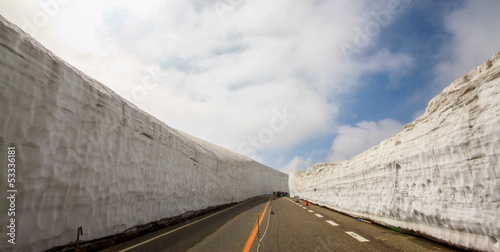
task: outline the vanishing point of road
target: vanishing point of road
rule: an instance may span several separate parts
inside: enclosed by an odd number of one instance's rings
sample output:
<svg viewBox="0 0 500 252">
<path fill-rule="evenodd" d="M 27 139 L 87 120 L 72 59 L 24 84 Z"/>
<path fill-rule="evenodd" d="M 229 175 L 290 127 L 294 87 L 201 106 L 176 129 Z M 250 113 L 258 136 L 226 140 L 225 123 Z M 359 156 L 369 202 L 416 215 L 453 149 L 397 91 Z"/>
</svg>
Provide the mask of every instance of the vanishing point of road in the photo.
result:
<svg viewBox="0 0 500 252">
<path fill-rule="evenodd" d="M 251 199 L 187 221 L 111 247 L 103 251 L 128 251 L 132 252 L 141 251 L 385 251 L 455 251 L 449 248 L 431 241 L 413 236 L 404 234 L 373 224 L 367 223 L 325 208 L 314 205 L 305 206 L 306 202 L 301 200 L 298 203 L 287 197 L 277 198 L 269 196 L 256 197 Z"/>
</svg>

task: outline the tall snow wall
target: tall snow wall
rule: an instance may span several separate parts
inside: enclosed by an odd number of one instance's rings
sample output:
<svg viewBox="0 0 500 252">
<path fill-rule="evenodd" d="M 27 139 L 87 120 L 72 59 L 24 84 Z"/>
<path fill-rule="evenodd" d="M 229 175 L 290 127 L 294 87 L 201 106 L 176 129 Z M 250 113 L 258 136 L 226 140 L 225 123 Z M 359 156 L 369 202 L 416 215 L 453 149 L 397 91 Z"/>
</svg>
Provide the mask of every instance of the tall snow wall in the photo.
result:
<svg viewBox="0 0 500 252">
<path fill-rule="evenodd" d="M 275 190 L 288 191 L 288 176 L 241 155 L 188 135 L 171 128 L 152 116 L 142 111 L 103 85 L 64 62 L 14 25 L 0 16 L 0 117 L 1 175 L 0 206 L 1 234 L 0 251 L 39 251 L 76 241 L 76 228 L 83 226 L 85 241 L 116 234 L 133 227 L 188 212 L 247 199 L 257 195 L 268 194 Z M 15 245 L 8 244 L 7 227 L 11 217 L 7 215 L 9 206 L 7 180 L 7 159 L 8 147 L 15 147 L 15 239 Z"/>
<path fill-rule="evenodd" d="M 488 61 L 455 81 L 440 94 L 431 100 L 424 115 L 404 127 L 401 132 L 349 160 L 333 163 L 319 163 L 306 170 L 291 173 L 289 177 L 290 193 L 342 212 L 358 217 L 370 219 L 388 226 L 394 226 L 464 248 L 494 251 L 500 251 L 500 77 L 500 52 Z"/>
</svg>

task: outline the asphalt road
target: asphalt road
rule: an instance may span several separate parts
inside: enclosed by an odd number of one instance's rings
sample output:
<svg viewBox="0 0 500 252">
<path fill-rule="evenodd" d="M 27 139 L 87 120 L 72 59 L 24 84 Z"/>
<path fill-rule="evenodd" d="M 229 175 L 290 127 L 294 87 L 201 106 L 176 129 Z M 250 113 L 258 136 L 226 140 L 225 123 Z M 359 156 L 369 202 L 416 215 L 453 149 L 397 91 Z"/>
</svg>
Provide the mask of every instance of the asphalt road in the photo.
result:
<svg viewBox="0 0 500 252">
<path fill-rule="evenodd" d="M 455 251 L 451 249 L 425 239 L 399 233 L 376 225 L 363 222 L 342 214 L 314 205 L 305 206 L 303 200 L 298 204 L 286 197 L 270 200 L 270 196 L 260 196 L 238 204 L 144 236 L 109 248 L 103 251 L 243 251 L 246 245 L 252 251 L 257 251 L 258 246 L 261 251 L 429 251 Z M 251 240 L 251 235 L 258 219 L 257 212 L 261 214 L 261 221 L 255 238 Z M 261 241 L 259 246 L 259 237 Z"/>
</svg>

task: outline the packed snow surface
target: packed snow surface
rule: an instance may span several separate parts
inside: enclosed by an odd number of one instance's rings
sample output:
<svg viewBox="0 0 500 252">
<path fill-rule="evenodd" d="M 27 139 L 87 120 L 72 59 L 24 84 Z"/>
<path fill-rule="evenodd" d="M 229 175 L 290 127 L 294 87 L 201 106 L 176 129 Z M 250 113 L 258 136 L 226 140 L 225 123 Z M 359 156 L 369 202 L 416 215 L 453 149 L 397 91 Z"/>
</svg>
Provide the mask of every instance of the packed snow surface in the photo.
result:
<svg viewBox="0 0 500 252">
<path fill-rule="evenodd" d="M 142 111 L 103 85 L 72 67 L 50 52 L 17 27 L 0 16 L 0 136 L 1 156 L 1 219 L 0 251 L 39 251 L 76 241 L 77 227 L 83 226 L 83 240 L 90 240 L 116 234 L 135 226 L 205 208 L 244 200 L 257 195 L 268 194 L 276 190 L 288 191 L 288 176 L 248 158 L 171 128 L 152 116 Z M 8 240 L 6 227 L 9 223 L 7 193 L 7 147 L 16 147 L 16 245 L 11 245 Z"/>
<path fill-rule="evenodd" d="M 489 251 L 500 251 L 500 77 L 500 52 L 485 63 L 455 81 L 440 94 L 430 101 L 425 114 L 403 128 L 401 132 L 389 139 L 349 160 L 333 163 L 319 163 L 304 171 L 292 172 L 289 177 L 290 195 L 297 195 L 322 205 L 359 217 L 370 219 L 386 225 L 412 230 L 436 239 L 463 247 Z"/>
</svg>

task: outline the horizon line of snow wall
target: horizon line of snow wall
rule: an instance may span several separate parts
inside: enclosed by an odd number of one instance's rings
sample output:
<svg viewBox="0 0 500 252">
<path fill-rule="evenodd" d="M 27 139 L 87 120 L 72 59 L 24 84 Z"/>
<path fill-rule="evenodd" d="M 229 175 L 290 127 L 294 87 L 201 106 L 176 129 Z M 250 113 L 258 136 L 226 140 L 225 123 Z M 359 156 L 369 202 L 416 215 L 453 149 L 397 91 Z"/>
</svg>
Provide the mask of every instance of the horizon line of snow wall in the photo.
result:
<svg viewBox="0 0 500 252">
<path fill-rule="evenodd" d="M 289 184 L 291 196 L 296 195 L 313 202 L 361 218 L 366 218 L 385 225 L 415 231 L 429 237 L 457 246 L 488 251 L 500 251 L 500 68 L 500 52 L 488 61 L 455 81 L 440 94 L 432 99 L 424 115 L 407 125 L 397 135 L 383 141 L 378 145 L 349 160 L 333 163 L 319 163 L 304 171 L 292 172 L 289 176 Z"/>
<path fill-rule="evenodd" d="M 91 240 L 120 233 L 135 226 L 186 213 L 228 203 L 242 201 L 255 196 L 279 191 L 288 191 L 288 175 L 275 170 L 244 156 L 170 128 L 162 122 L 142 111 L 106 87 L 72 67 L 47 50 L 23 31 L 0 16 L 0 145 L 3 152 L 0 156 L 2 188 L 0 192 L 1 226 L 0 251 L 39 251 L 75 242 L 77 227 L 83 226 L 83 240 Z M 7 147 L 15 147 L 16 170 L 15 175 L 15 245 L 8 244 L 7 227 L 11 217 L 7 215 L 10 204 L 7 200 Z"/>
</svg>

